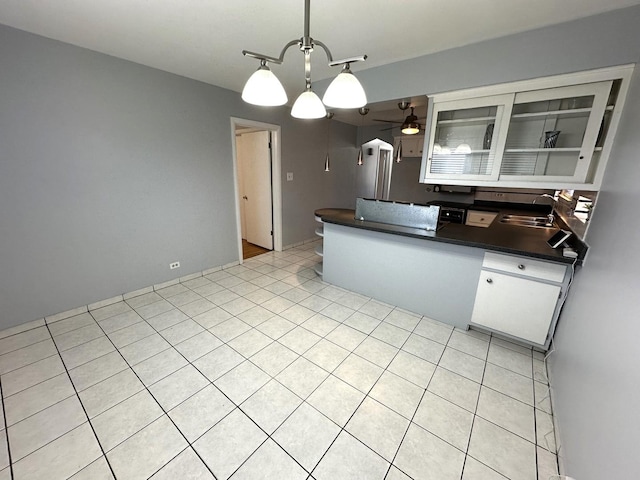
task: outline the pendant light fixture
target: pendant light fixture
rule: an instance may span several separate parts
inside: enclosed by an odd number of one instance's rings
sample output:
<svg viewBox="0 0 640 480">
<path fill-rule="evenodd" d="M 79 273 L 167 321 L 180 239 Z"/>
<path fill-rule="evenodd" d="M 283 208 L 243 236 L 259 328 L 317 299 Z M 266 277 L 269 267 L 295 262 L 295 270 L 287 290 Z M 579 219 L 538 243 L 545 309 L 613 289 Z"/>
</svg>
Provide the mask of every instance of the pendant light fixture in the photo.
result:
<svg viewBox="0 0 640 480">
<path fill-rule="evenodd" d="M 269 68 L 267 63 L 282 64 L 286 51 L 291 47 L 297 45 L 304 54 L 305 60 L 305 90 L 295 101 L 291 111 L 293 117 L 306 119 L 321 118 L 326 115 L 325 105 L 334 108 L 356 108 L 363 107 L 367 102 L 366 95 L 360 83 L 350 69 L 350 64 L 354 62 L 365 61 L 368 56 L 364 55 L 334 61 L 331 52 L 325 44 L 310 37 L 310 0 L 305 0 L 304 21 L 304 31 L 302 39 L 290 41 L 286 44 L 277 58 L 258 53 L 242 50 L 243 55 L 258 59 L 260 63 L 260 67 L 249 79 L 245 85 L 242 94 L 242 100 L 255 105 L 268 106 L 284 105 L 288 100 L 286 93 L 280 82 Z M 321 47 L 325 52 L 330 67 L 343 65 L 342 71 L 332 82 L 327 89 L 322 101 L 312 89 L 311 76 L 311 53 L 315 47 Z"/>
<path fill-rule="evenodd" d="M 369 112 L 369 108 L 364 107 L 360 107 L 358 111 L 361 116 L 361 130 L 363 126 L 364 116 L 368 114 Z M 363 165 L 363 159 L 362 146 L 360 146 L 358 153 L 357 163 L 358 167 Z"/>
<path fill-rule="evenodd" d="M 330 159 L 329 155 L 330 145 L 330 139 L 331 121 L 332 117 L 333 119 L 334 114 L 333 112 L 329 112 L 326 116 L 327 122 L 327 151 L 325 160 L 324 169 L 325 173 L 330 171 Z"/>
<path fill-rule="evenodd" d="M 402 133 L 410 135 L 416 134 L 420 132 L 420 127 L 417 116 L 414 115 L 414 107 L 410 107 L 411 109 L 411 113 L 405 119 L 401 127 Z"/>
<path fill-rule="evenodd" d="M 401 132 L 400 139 L 397 146 L 395 154 L 395 162 L 399 164 L 402 160 L 402 136 L 404 132 L 403 129 L 404 125 L 406 122 L 406 118 L 410 118 L 407 116 L 403 122 L 401 128 L 400 126 Z M 403 117 L 405 112 L 410 106 L 410 102 L 404 100 L 398 103 L 399 108 L 402 112 Z M 412 111 L 413 114 L 413 108 Z"/>
<path fill-rule="evenodd" d="M 400 163 L 402 159 L 402 141 L 401 138 L 396 149 L 396 153 L 395 158 L 396 163 Z"/>
</svg>

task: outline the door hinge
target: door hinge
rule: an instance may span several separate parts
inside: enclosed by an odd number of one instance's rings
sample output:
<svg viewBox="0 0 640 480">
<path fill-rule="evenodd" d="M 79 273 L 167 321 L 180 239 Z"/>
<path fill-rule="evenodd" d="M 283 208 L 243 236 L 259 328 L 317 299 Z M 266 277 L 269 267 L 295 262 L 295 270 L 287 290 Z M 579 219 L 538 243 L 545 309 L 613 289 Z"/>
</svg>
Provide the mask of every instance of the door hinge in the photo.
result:
<svg viewBox="0 0 640 480">
<path fill-rule="evenodd" d="M 272 236 L 273 236 L 273 232 L 271 229 L 270 234 Z"/>
<path fill-rule="evenodd" d="M 268 148 L 271 149 L 272 148 L 272 144 L 270 141 L 268 144 Z"/>
</svg>

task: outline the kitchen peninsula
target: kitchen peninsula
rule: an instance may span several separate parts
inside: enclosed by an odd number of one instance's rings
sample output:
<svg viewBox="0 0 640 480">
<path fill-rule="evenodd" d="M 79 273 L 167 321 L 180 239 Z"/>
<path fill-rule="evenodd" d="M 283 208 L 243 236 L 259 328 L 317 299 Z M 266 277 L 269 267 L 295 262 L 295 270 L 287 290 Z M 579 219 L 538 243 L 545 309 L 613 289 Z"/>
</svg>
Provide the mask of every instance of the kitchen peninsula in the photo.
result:
<svg viewBox="0 0 640 480">
<path fill-rule="evenodd" d="M 545 243 L 550 234 L 549 229 L 524 227 L 501 223 L 500 218 L 514 210 L 502 210 L 487 228 L 456 224 L 440 224 L 435 231 L 355 219 L 355 210 L 320 209 L 314 213 L 324 221 L 323 279 L 330 283 L 464 329 L 474 325 L 546 349 L 573 272 L 573 264 L 582 262 L 587 246 L 577 240 L 573 245 L 579 253 L 578 259 L 564 257 L 561 249 L 553 249 Z"/>
</svg>

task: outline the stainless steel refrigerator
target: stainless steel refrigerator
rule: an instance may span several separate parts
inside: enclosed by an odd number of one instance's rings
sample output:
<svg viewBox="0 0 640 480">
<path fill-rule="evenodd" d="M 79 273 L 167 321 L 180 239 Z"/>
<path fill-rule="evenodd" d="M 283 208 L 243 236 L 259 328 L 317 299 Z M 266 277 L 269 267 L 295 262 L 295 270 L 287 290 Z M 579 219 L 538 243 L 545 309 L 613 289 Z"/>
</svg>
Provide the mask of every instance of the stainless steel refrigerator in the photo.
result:
<svg viewBox="0 0 640 480">
<path fill-rule="evenodd" d="M 355 176 L 356 186 L 356 196 L 359 198 L 371 198 L 388 200 L 390 191 L 393 160 L 393 146 L 377 138 L 362 145 L 362 165 L 356 165 L 356 172 Z"/>
</svg>

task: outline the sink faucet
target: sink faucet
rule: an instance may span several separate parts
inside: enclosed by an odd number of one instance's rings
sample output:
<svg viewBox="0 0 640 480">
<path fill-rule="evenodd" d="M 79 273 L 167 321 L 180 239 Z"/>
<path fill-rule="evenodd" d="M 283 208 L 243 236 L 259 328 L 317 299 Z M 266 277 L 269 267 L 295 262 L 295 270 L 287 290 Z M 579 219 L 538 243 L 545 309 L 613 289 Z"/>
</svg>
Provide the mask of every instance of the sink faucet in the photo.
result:
<svg viewBox="0 0 640 480">
<path fill-rule="evenodd" d="M 548 225 L 552 225 L 555 219 L 555 217 L 553 213 L 549 213 L 547 216 L 547 223 Z"/>
<path fill-rule="evenodd" d="M 537 199 L 540 198 L 549 198 L 555 203 L 551 204 L 551 208 L 550 212 L 547 216 L 547 225 L 551 226 L 553 223 L 555 219 L 554 213 L 554 208 L 555 204 L 557 201 L 555 197 L 549 194 L 543 194 L 538 195 L 538 197 L 534 198 L 534 199 L 532 203 L 535 204 Z"/>
</svg>

